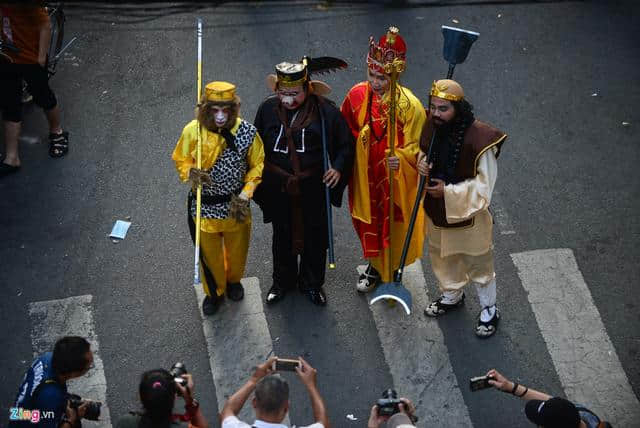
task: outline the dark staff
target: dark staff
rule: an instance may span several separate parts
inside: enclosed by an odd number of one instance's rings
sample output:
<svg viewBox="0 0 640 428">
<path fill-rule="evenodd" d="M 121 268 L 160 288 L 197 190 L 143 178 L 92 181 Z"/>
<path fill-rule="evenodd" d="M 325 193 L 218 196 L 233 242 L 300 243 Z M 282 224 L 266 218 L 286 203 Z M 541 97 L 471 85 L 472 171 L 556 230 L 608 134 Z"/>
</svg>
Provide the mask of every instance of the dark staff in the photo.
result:
<svg viewBox="0 0 640 428">
<path fill-rule="evenodd" d="M 301 61 L 308 69 L 309 76 L 313 73 L 320 74 L 347 68 L 347 63 L 338 58 L 330 57 L 325 57 L 311 58 L 305 55 Z M 329 185 L 325 185 L 325 207 L 327 214 L 328 253 L 329 265 L 330 270 L 336 268 L 335 259 L 333 233 L 332 211 Z M 325 118 L 321 108 L 318 108 L 321 120 L 322 134 L 323 160 L 323 177 L 329 169 L 329 159 L 328 146 L 326 136 Z"/>
</svg>

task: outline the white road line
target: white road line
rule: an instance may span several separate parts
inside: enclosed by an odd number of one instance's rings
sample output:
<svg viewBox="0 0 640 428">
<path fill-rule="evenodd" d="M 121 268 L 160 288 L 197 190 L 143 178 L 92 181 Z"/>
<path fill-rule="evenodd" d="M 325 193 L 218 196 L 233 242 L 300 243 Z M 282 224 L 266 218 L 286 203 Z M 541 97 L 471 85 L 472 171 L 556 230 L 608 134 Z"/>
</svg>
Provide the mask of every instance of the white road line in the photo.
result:
<svg viewBox="0 0 640 428">
<path fill-rule="evenodd" d="M 92 311 L 92 295 L 84 295 L 56 300 L 29 303 L 29 313 L 32 327 L 31 332 L 32 345 L 35 357 L 53 349 L 55 342 L 62 336 L 76 335 L 86 338 L 90 343 L 94 358 L 95 368 L 91 369 L 85 376 L 68 381 L 68 390 L 85 398 L 102 402 L 101 413 L 101 420 L 97 422 L 82 420 L 83 426 L 90 427 L 111 427 L 110 413 L 106 402 L 107 388 L 103 363 L 100 356 L 99 344 L 95 329 Z"/>
<path fill-rule="evenodd" d="M 444 341 L 443 334 L 435 319 L 427 319 L 422 312 L 429 302 L 420 260 L 406 267 L 403 276 L 403 284 L 412 294 L 413 306 L 411 315 L 407 315 L 400 305 L 390 306 L 384 302 L 378 302 L 370 306 L 384 353 L 385 359 L 390 369 L 395 389 L 401 394 L 412 399 L 416 405 L 420 427 L 428 421 L 447 421 L 447 426 L 460 428 L 473 426 L 449 359 L 448 351 Z M 358 272 L 363 272 L 366 266 L 358 266 Z"/>
<path fill-rule="evenodd" d="M 202 316 L 201 303 L 204 298 L 204 293 L 201 285 L 195 287 L 198 300 L 198 307 L 202 318 L 204 334 L 206 339 L 212 375 L 217 397 L 219 411 L 223 407 L 227 399 L 247 381 L 255 366 L 264 362 L 266 358 L 273 350 L 272 339 L 264 313 L 258 277 L 242 278 L 245 295 L 243 300 L 239 302 L 234 302 L 227 299 L 215 315 L 206 317 Z M 239 416 L 241 420 L 251 423 L 256 419 L 249 399 L 245 404 Z M 288 417 L 282 422 L 289 425 Z"/>
<path fill-rule="evenodd" d="M 510 254 L 526 291 L 540 329 L 567 397 L 588 407 L 615 426 L 625 427 L 638 426 L 640 422 L 640 404 L 633 391 L 603 324 L 571 249 L 546 249 Z"/>
</svg>

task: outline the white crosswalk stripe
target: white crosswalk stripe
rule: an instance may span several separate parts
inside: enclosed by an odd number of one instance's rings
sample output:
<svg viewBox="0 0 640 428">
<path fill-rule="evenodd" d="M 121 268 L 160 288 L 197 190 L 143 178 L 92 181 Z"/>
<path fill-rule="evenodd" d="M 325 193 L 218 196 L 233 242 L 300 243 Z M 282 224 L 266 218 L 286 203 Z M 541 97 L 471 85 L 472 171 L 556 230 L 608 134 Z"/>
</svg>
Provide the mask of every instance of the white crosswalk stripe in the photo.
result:
<svg viewBox="0 0 640 428">
<path fill-rule="evenodd" d="M 413 401 L 416 405 L 421 424 L 427 421 L 445 421 L 452 427 L 473 427 L 470 417 L 455 376 L 441 329 L 435 320 L 427 319 L 420 310 L 427 306 L 429 302 L 421 262 L 417 261 L 405 268 L 402 283 L 412 293 L 413 307 L 411 315 L 406 315 L 399 304 L 392 308 L 386 302 L 378 302 L 370 306 L 386 361 L 390 369 L 395 389 Z M 361 273 L 367 268 L 360 265 L 357 270 Z"/>
<path fill-rule="evenodd" d="M 254 367 L 262 363 L 273 350 L 271 335 L 269 331 L 262 304 L 260 287 L 258 278 L 253 277 L 241 279 L 245 292 L 244 299 L 238 302 L 231 302 L 227 299 L 214 316 L 202 318 L 204 334 L 207 342 L 211 371 L 218 401 L 218 409 L 222 410 L 227 398 L 244 384 Z M 252 406 L 246 403 L 239 415 L 239 419 L 253 422 L 254 415 Z M 199 309 L 204 298 L 203 287 L 199 284 L 196 288 Z M 288 416 L 284 423 L 288 423 Z"/>
<path fill-rule="evenodd" d="M 104 428 L 111 427 L 110 413 L 106 400 L 107 383 L 105 378 L 103 361 L 100 356 L 100 349 L 93 318 L 92 295 L 81 295 L 58 300 L 34 302 L 29 305 L 29 314 L 31 321 L 31 335 L 34 357 L 52 350 L 55 343 L 62 336 L 74 335 L 83 337 L 89 341 L 93 353 L 95 366 L 85 376 L 71 380 L 67 383 L 69 392 L 77 394 L 84 398 L 102 402 L 100 421 L 94 421 L 82 420 L 83 426 Z"/>
<path fill-rule="evenodd" d="M 585 405 L 616 426 L 625 427 L 638 426 L 640 419 L 640 406 L 621 364 L 578 266 L 571 249 L 545 249 L 511 254 L 528 297 L 529 301 L 563 387 L 568 398 Z"/>
<path fill-rule="evenodd" d="M 568 398 L 585 405 L 616 426 L 634 426 L 640 419 L 640 404 L 630 385 L 571 250 L 567 249 L 548 249 L 511 254 L 552 361 Z M 442 332 L 437 322 L 424 316 L 421 311 L 429 302 L 422 265 L 418 260 L 404 270 L 403 284 L 413 295 L 413 312 L 408 317 L 399 305 L 392 307 L 383 302 L 370 307 L 385 358 L 391 374 L 394 388 L 414 401 L 421 421 L 448 420 L 449 426 L 472 427 L 470 415 L 454 373 Z M 226 300 L 214 317 L 201 317 L 219 411 L 230 396 L 245 382 L 251 370 L 273 352 L 273 343 L 265 315 L 258 278 L 243 278 L 245 297 L 240 303 Z M 93 347 L 95 367 L 86 376 L 69 382 L 69 390 L 82 396 L 103 402 L 101 422 L 82 421 L 88 427 L 111 427 L 110 413 L 106 401 L 107 384 L 93 317 L 93 298 L 89 294 L 57 300 L 30 303 L 31 335 L 34 355 L 51 350 L 56 340 L 63 335 L 78 335 L 87 338 Z M 251 405 L 245 405 L 239 417 L 248 422 L 253 421 L 254 415 Z M 199 285 L 195 289 L 199 307 L 205 294 Z M 365 267 L 359 265 L 358 269 L 361 273 Z"/>
</svg>

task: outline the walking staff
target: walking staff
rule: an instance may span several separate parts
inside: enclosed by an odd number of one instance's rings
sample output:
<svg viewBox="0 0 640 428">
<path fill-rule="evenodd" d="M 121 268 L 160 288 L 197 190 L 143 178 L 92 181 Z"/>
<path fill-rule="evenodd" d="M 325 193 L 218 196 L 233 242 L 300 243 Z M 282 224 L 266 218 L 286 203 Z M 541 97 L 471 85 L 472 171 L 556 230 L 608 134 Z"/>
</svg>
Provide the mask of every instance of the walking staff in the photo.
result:
<svg viewBox="0 0 640 428">
<path fill-rule="evenodd" d="M 201 205 L 202 189 L 202 183 L 198 183 L 196 193 L 196 210 L 195 233 L 194 275 L 194 285 L 198 285 L 200 282 L 199 268 L 200 248 Z M 199 103 L 202 93 L 202 19 L 197 17 L 197 94 L 196 103 Z M 201 128 L 201 124 L 198 124 L 197 131 L 197 144 L 196 167 L 200 170 L 202 166 L 202 149 Z"/>
</svg>

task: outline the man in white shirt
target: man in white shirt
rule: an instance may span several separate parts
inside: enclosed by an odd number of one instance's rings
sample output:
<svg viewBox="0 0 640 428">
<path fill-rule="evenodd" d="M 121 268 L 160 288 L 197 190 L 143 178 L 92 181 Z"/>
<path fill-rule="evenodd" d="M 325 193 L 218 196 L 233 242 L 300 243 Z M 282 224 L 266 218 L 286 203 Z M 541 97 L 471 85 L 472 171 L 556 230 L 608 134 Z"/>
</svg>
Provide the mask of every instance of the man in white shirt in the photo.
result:
<svg viewBox="0 0 640 428">
<path fill-rule="evenodd" d="M 222 428 L 288 428 L 282 422 L 285 418 L 289 409 L 289 390 L 288 383 L 274 371 L 274 364 L 277 358 L 273 357 L 258 367 L 247 382 L 227 400 L 221 412 Z M 310 397 L 314 416 L 316 422 L 308 426 L 298 428 L 328 428 L 329 424 L 325 406 L 316 384 L 316 370 L 300 357 L 300 364 L 295 370 L 308 392 Z M 236 417 L 243 407 L 250 394 L 255 391 L 252 403 L 256 417 L 255 421 L 252 426 L 240 420 Z"/>
</svg>

